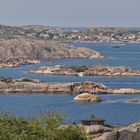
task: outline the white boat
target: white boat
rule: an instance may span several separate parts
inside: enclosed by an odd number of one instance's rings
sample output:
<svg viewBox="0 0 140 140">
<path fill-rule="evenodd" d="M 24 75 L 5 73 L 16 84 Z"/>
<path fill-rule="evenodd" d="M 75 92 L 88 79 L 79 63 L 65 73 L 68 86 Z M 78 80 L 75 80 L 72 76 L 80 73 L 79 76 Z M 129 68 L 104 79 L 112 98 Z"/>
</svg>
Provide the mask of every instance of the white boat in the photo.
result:
<svg viewBox="0 0 140 140">
<path fill-rule="evenodd" d="M 79 75 L 77 76 L 83 77 L 84 75 L 82 72 L 77 74 Z"/>
</svg>

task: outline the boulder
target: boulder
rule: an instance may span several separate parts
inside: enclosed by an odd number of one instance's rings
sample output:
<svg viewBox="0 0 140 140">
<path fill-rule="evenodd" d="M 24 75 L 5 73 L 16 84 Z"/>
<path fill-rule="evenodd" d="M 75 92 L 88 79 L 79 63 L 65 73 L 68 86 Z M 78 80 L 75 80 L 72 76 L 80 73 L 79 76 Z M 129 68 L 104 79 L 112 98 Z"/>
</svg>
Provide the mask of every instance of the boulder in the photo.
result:
<svg viewBox="0 0 140 140">
<path fill-rule="evenodd" d="M 113 131 L 111 132 L 107 132 L 102 135 L 102 136 L 92 139 L 93 140 L 119 140 L 119 132 L 117 131 Z"/>
<path fill-rule="evenodd" d="M 91 140 L 140 140 L 140 123 L 135 123 L 131 125 L 130 126 L 121 128 L 118 130 L 116 130 L 109 132 L 104 133 L 100 136 L 93 139 Z"/>
<path fill-rule="evenodd" d="M 100 97 L 99 96 L 87 93 L 83 93 L 79 95 L 74 98 L 75 101 L 82 101 L 95 102 L 101 102 L 102 101 Z"/>
<path fill-rule="evenodd" d="M 95 134 L 102 133 L 109 132 L 113 131 L 113 129 L 109 127 L 101 125 L 91 125 L 89 126 L 84 126 L 84 128 L 87 134 Z"/>
<path fill-rule="evenodd" d="M 125 128 L 119 131 L 119 140 L 140 140 L 140 130 L 138 129 L 132 128 L 134 129 Z"/>
</svg>

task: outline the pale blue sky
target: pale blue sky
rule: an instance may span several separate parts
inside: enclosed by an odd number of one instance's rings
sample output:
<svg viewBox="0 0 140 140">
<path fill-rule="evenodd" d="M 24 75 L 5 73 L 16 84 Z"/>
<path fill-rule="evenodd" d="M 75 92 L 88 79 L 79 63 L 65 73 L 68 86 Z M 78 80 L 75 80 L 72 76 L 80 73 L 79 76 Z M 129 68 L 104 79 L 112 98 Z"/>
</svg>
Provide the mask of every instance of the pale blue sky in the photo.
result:
<svg viewBox="0 0 140 140">
<path fill-rule="evenodd" d="M 38 24 L 54 26 L 64 26 L 68 27 L 73 26 L 93 26 L 91 27 L 98 26 L 123 26 L 140 27 L 140 0 L 0 0 L 0 24 L 15 25 L 19 25 Z"/>
</svg>

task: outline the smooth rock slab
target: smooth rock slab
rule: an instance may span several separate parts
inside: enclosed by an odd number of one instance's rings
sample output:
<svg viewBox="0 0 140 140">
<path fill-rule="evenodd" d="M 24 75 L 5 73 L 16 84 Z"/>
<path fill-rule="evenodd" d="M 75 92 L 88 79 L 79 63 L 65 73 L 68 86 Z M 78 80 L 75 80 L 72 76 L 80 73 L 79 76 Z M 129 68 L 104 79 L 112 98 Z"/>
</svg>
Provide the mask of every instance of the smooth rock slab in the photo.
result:
<svg viewBox="0 0 140 140">
<path fill-rule="evenodd" d="M 74 100 L 77 101 L 81 101 L 94 102 L 101 102 L 102 101 L 100 97 L 99 96 L 87 93 L 82 93 L 84 94 L 81 94 L 75 97 Z"/>
<path fill-rule="evenodd" d="M 113 90 L 113 94 L 140 94 L 140 90 L 128 88 L 123 88 L 121 89 L 117 89 Z"/>
</svg>

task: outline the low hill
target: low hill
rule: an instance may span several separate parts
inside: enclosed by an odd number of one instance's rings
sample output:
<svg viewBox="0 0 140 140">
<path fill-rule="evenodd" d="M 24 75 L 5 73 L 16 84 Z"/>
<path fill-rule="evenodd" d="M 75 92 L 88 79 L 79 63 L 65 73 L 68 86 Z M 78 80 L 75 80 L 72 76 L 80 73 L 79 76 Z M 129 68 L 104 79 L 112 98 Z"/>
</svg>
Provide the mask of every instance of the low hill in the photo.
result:
<svg viewBox="0 0 140 140">
<path fill-rule="evenodd" d="M 83 58 L 81 59 L 90 58 L 103 58 L 103 54 L 102 56 L 100 53 L 93 50 L 87 48 L 83 48 L 65 45 L 63 44 L 50 41 L 40 40 L 30 39 L 25 39 L 21 38 L 17 39 L 4 39 L 0 40 L 0 62 L 3 63 L 7 63 L 7 59 L 9 63 L 9 57 L 11 62 L 12 62 L 12 59 L 15 60 L 15 58 L 20 58 L 20 62 L 23 57 L 24 59 L 25 60 L 32 60 L 32 59 L 36 60 L 51 59 L 70 58 Z"/>
</svg>

